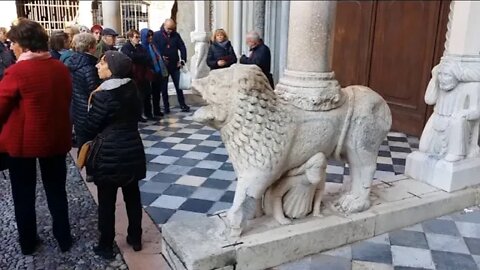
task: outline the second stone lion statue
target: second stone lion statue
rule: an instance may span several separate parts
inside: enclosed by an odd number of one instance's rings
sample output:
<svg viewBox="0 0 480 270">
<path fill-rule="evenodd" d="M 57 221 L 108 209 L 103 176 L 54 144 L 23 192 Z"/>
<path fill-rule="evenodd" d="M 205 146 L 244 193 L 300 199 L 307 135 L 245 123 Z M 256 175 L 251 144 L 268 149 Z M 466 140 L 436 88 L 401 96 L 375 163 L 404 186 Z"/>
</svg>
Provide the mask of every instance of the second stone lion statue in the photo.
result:
<svg viewBox="0 0 480 270">
<path fill-rule="evenodd" d="M 322 190 L 326 165 L 326 158 L 331 157 L 348 161 L 352 179 L 352 187 L 338 201 L 339 208 L 348 213 L 362 211 L 370 207 L 369 197 L 370 189 L 376 167 L 376 163 L 379 146 L 385 138 L 391 126 L 391 114 L 388 106 L 382 97 L 367 87 L 361 86 L 352 86 L 342 89 L 343 106 L 327 111 L 308 111 L 300 109 L 280 98 L 270 86 L 267 79 L 258 66 L 237 64 L 229 68 L 211 71 L 208 77 L 193 81 L 193 90 L 201 94 L 207 105 L 197 110 L 193 117 L 195 121 L 211 126 L 219 130 L 238 178 L 233 204 L 227 215 L 232 236 L 239 236 L 246 225 L 246 221 L 253 218 L 260 203 L 266 192 L 270 188 L 285 200 L 297 198 L 288 190 L 304 192 L 312 201 L 315 193 L 301 188 L 309 188 Z M 275 190 L 275 183 L 282 179 L 291 177 L 299 177 L 280 187 Z M 320 201 L 316 200 L 313 210 L 319 216 Z M 310 205 L 300 211 L 302 216 L 313 209 Z M 283 224 L 289 222 L 277 213 L 276 219 Z M 288 216 L 296 215 L 294 210 L 283 209 Z M 301 172 L 296 175 L 293 171 Z M 289 205 L 284 203 L 283 208 Z M 316 196 L 321 198 L 321 193 Z"/>
</svg>

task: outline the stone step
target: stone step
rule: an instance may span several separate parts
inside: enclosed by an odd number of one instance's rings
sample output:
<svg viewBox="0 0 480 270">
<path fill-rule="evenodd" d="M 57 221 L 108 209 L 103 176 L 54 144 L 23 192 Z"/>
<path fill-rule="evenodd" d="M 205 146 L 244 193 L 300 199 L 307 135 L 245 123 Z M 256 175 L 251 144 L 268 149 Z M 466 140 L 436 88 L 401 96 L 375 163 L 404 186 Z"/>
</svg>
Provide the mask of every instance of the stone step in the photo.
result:
<svg viewBox="0 0 480 270">
<path fill-rule="evenodd" d="M 226 269 L 249 270 L 269 268 L 310 255 L 376 236 L 391 231 L 416 224 L 420 222 L 445 215 L 480 203 L 480 187 L 473 187 L 450 193 L 441 190 L 419 181 L 401 175 L 373 183 L 371 195 L 372 208 L 364 212 L 346 216 L 336 210 L 333 206 L 342 188 L 341 184 L 327 183 L 324 204 L 323 217 L 311 217 L 295 221 L 290 225 L 282 226 L 270 217 L 266 216 L 252 221 L 240 239 L 234 242 L 225 236 L 226 223 L 224 215 L 198 218 L 164 224 L 162 228 L 162 252 L 174 269 L 202 270 L 207 269 Z"/>
</svg>

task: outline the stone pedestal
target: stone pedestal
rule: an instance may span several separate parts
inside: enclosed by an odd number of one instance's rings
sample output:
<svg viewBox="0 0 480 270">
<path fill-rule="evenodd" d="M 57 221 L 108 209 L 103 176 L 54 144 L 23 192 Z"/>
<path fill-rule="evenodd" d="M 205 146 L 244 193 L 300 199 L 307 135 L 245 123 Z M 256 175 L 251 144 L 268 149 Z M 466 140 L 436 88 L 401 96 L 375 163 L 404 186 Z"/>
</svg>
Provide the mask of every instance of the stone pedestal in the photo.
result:
<svg viewBox="0 0 480 270">
<path fill-rule="evenodd" d="M 313 111 L 320 110 L 330 110 L 337 107 L 341 99 L 340 94 L 340 86 L 332 71 L 333 32 L 334 28 L 336 9 L 336 1 L 292 1 L 290 4 L 290 19 L 288 37 L 288 48 L 287 67 L 276 88 L 277 93 L 285 99 L 301 109 Z"/>
<path fill-rule="evenodd" d="M 345 216 L 335 211 L 331 205 L 342 185 L 327 182 L 324 217 L 311 217 L 296 221 L 287 226 L 280 226 L 272 217 L 265 217 L 252 221 L 249 225 L 250 229 L 236 243 L 229 240 L 221 233 L 227 228 L 223 214 L 207 217 L 199 217 L 192 220 L 167 223 L 162 228 L 162 252 L 173 269 L 190 270 L 224 269 L 251 270 L 264 269 L 320 252 L 379 235 L 433 218 L 454 212 L 479 203 L 480 188 L 474 188 L 448 193 L 418 181 L 410 179 L 405 176 L 396 176 L 395 178 L 382 180 L 373 185 L 370 198 L 373 206 L 365 212 Z"/>
<path fill-rule="evenodd" d="M 478 185 L 480 184 L 480 158 L 467 159 L 456 162 L 448 162 L 442 159 L 438 159 L 421 152 L 414 152 L 407 157 L 405 174 L 413 178 L 427 183 L 440 189 L 450 192 L 466 188 L 466 187 Z"/>
</svg>

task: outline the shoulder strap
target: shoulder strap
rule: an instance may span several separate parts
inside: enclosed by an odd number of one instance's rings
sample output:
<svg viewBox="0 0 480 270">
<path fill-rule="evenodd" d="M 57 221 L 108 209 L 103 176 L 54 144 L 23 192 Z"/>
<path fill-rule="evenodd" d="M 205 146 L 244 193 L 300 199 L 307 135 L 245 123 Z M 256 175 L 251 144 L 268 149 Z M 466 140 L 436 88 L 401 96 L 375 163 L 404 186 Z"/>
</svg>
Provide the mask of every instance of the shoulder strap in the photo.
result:
<svg viewBox="0 0 480 270">
<path fill-rule="evenodd" d="M 98 88 L 91 92 L 90 96 L 89 94 L 88 102 L 88 106 L 87 109 L 88 107 L 87 111 L 91 108 L 92 104 L 91 106 L 93 96 L 94 94 L 100 91 L 102 91 L 102 89 Z"/>
</svg>

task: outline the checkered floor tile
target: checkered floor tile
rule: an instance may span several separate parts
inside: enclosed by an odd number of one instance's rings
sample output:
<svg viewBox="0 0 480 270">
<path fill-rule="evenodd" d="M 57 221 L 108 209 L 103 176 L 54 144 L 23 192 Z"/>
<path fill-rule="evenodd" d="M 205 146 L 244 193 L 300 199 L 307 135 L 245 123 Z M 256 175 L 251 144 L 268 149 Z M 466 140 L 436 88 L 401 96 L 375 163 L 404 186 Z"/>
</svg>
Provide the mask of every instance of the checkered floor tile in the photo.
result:
<svg viewBox="0 0 480 270">
<path fill-rule="evenodd" d="M 142 203 L 154 222 L 160 226 L 171 219 L 185 218 L 200 214 L 207 214 L 229 208 L 233 200 L 234 191 L 236 186 L 236 178 L 233 168 L 221 139 L 219 132 L 211 128 L 196 123 L 191 120 L 192 113 L 182 113 L 175 110 L 159 122 L 150 122 L 140 125 L 140 131 L 143 141 L 147 158 L 147 178 L 140 182 L 140 187 L 142 194 Z M 377 166 L 376 178 L 384 178 L 404 173 L 406 155 L 418 146 L 418 139 L 399 133 L 391 132 L 381 146 Z M 342 182 L 345 175 L 349 175 L 349 168 L 344 163 L 336 161 L 330 161 L 327 170 L 327 181 L 334 182 Z"/>
<path fill-rule="evenodd" d="M 461 212 L 431 220 L 406 228 L 319 254 L 307 257 L 300 260 L 282 265 L 274 268 L 276 270 L 283 270 L 336 269 L 340 270 L 361 269 L 372 269 L 417 270 L 424 269 L 447 270 L 475 270 L 480 269 L 480 209 L 476 207 Z"/>
</svg>

